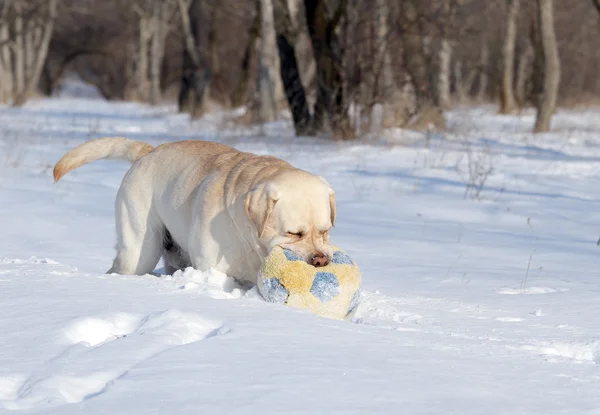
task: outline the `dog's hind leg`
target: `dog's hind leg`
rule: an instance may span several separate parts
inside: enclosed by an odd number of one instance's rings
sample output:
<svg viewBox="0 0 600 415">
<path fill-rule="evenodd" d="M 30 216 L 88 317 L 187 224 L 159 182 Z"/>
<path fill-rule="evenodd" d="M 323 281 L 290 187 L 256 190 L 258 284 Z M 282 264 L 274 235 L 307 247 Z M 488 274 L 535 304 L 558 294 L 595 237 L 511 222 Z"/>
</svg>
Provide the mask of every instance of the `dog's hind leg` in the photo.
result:
<svg viewBox="0 0 600 415">
<path fill-rule="evenodd" d="M 134 199 L 125 191 L 120 190 L 115 207 L 116 209 L 117 253 L 111 269 L 106 273 L 113 273 L 133 275 L 140 275 L 151 273 L 159 261 L 163 248 L 163 237 L 164 227 L 153 214 L 150 201 L 144 201 L 138 193 Z"/>
<path fill-rule="evenodd" d="M 191 262 L 187 258 L 187 254 L 182 252 L 170 251 L 163 251 L 163 258 L 166 275 L 171 275 L 179 270 L 185 270 L 186 268 L 191 266 Z"/>
<path fill-rule="evenodd" d="M 181 248 L 173 239 L 169 231 L 165 229 L 163 239 L 163 260 L 166 274 L 171 275 L 178 270 L 182 270 L 191 265 L 188 254 L 184 251 Z"/>
</svg>

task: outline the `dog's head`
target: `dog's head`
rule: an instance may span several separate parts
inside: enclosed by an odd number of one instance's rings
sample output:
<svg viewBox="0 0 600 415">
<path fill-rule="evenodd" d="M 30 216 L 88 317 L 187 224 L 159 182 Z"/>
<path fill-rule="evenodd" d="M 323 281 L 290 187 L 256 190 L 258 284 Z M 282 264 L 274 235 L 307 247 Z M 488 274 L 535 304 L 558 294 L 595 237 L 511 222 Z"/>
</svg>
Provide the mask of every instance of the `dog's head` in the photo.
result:
<svg viewBox="0 0 600 415">
<path fill-rule="evenodd" d="M 329 263 L 333 254 L 333 249 L 329 242 L 329 231 L 335 223 L 336 210 L 335 193 L 328 183 L 321 177 L 299 170 L 288 170 L 271 179 L 260 183 L 248 192 L 245 198 L 246 211 L 256 230 L 257 236 L 262 245 L 268 250 L 276 246 L 289 249 L 315 266 L 323 266 Z"/>
</svg>

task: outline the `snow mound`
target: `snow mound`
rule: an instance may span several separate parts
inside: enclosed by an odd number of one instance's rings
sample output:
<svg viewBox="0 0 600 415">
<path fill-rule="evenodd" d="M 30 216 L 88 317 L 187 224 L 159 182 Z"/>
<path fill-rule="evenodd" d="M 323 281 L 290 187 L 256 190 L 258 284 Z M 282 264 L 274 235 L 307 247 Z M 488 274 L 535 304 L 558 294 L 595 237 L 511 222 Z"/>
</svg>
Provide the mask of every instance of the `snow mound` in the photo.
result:
<svg viewBox="0 0 600 415">
<path fill-rule="evenodd" d="M 529 287 L 525 288 L 506 288 L 496 291 L 500 294 L 511 295 L 527 295 L 544 294 L 555 293 L 559 292 L 566 291 L 565 289 L 557 289 L 549 287 Z"/>
<path fill-rule="evenodd" d="M 537 345 L 530 345 L 522 347 L 525 349 L 543 355 L 560 357 L 570 359 L 577 362 L 589 362 L 600 363 L 600 341 L 576 342 L 555 341 L 553 342 L 544 342 Z"/>
<path fill-rule="evenodd" d="M 201 293 L 212 298 L 221 299 L 233 299 L 242 298 L 249 290 L 237 282 L 234 278 L 212 268 L 206 271 L 200 271 L 188 266 L 185 270 L 178 270 L 171 276 L 164 276 L 165 279 L 172 282 L 178 288 L 185 291 L 195 293 Z"/>
<path fill-rule="evenodd" d="M 67 403 L 76 403 L 104 393 L 117 379 L 121 379 L 134 367 L 174 347 L 186 345 L 211 337 L 228 333 L 221 323 L 207 319 L 198 314 L 171 309 L 144 315 L 136 315 L 122 312 L 107 316 L 88 316 L 77 319 L 68 324 L 62 331 L 61 338 L 67 342 L 66 347 L 60 354 L 43 365 L 27 376 L 20 374 L 12 374 L 0 379 L 0 402 L 8 409 L 25 409 L 45 405 L 55 406 Z"/>
<path fill-rule="evenodd" d="M 43 264 L 56 265 L 60 265 L 60 263 L 51 259 L 47 258 L 38 258 L 34 256 L 27 259 L 13 258 L 6 258 L 0 259 L 0 264 Z"/>
</svg>

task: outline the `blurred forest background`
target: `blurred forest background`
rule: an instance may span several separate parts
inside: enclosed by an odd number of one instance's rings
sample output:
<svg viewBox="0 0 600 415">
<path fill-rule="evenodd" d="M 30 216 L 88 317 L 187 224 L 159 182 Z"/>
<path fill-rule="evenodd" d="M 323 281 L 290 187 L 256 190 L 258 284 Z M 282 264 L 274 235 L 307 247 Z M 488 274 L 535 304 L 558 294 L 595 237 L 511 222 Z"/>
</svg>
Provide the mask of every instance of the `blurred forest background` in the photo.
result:
<svg viewBox="0 0 600 415">
<path fill-rule="evenodd" d="M 424 130 L 444 129 L 444 111 L 458 104 L 497 103 L 500 113 L 511 113 L 530 106 L 537 109 L 536 131 L 548 131 L 555 107 L 597 104 L 600 93 L 600 0 L 0 0 L 0 102 L 17 106 L 38 95 L 53 96 L 66 76 L 73 74 L 96 87 L 106 99 L 139 101 L 154 104 L 177 101 L 179 110 L 198 118 L 215 104 L 229 108 L 246 106 L 246 122 L 271 122 L 288 109 L 297 134 L 349 139 L 390 126 Z"/>
</svg>

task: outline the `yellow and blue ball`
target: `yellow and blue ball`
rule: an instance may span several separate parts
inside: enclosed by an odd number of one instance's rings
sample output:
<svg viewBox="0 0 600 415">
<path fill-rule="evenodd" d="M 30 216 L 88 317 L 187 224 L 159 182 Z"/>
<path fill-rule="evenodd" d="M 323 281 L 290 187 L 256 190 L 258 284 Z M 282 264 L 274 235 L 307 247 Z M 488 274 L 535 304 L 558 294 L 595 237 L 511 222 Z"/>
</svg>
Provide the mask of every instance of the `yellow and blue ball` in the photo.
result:
<svg viewBox="0 0 600 415">
<path fill-rule="evenodd" d="M 267 257 L 260 270 L 257 283 L 259 291 L 266 301 L 278 303 L 283 303 L 293 307 L 308 309 L 316 314 L 332 318 L 342 319 L 356 307 L 360 298 L 361 274 L 357 264 L 344 252 L 336 248 L 330 263 L 323 267 L 315 267 L 309 264 L 291 250 L 275 247 Z"/>
</svg>

